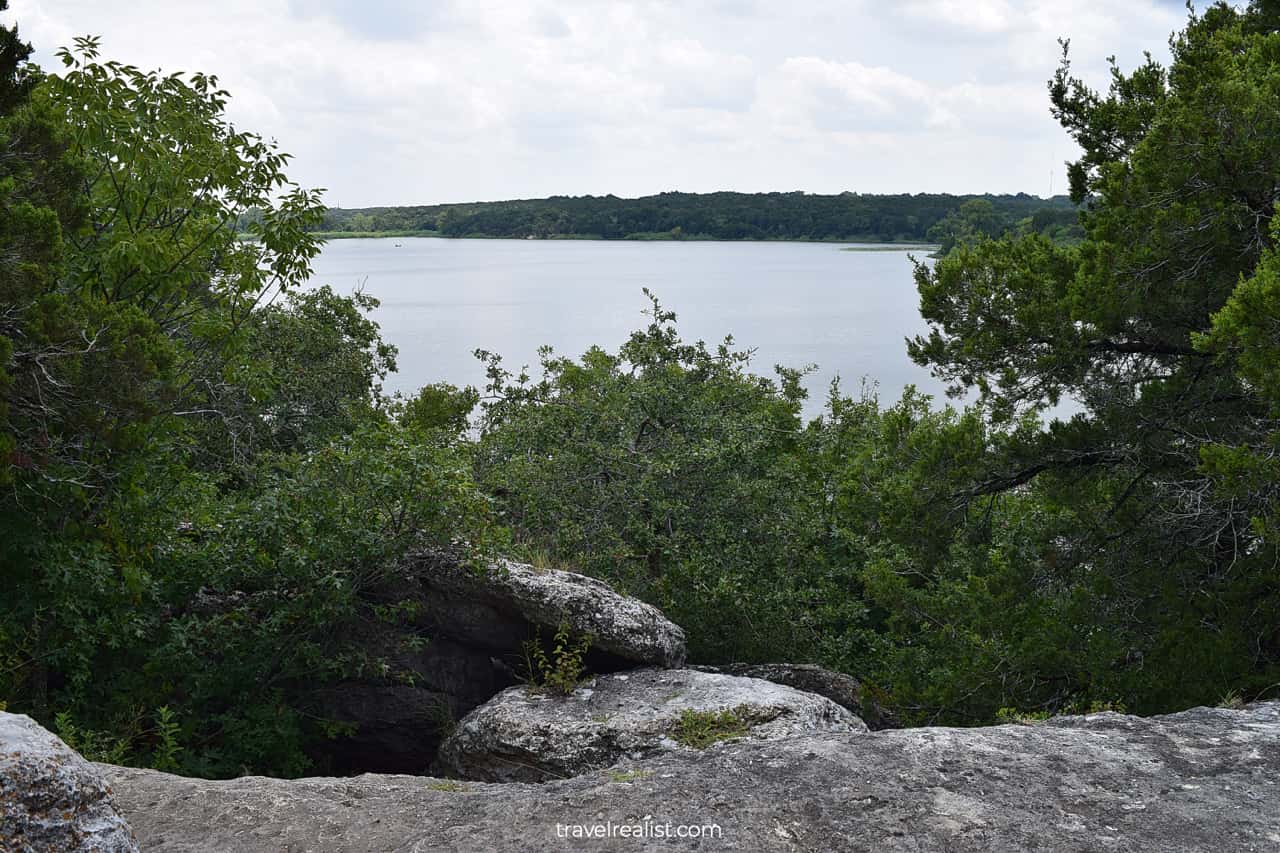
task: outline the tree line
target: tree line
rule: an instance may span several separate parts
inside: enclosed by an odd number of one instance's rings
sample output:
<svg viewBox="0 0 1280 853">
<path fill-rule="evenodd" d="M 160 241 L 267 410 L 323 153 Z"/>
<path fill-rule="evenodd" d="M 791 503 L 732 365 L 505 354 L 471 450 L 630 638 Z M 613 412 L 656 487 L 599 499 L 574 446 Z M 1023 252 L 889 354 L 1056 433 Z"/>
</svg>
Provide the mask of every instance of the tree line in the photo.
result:
<svg viewBox="0 0 1280 853">
<path fill-rule="evenodd" d="M 1075 233 L 1076 205 L 1064 195 L 1045 200 L 1028 194 L 975 196 L 936 194 L 869 195 L 847 192 L 830 196 L 800 192 L 747 194 L 730 192 L 700 194 L 668 192 L 634 199 L 612 196 L 587 196 L 423 206 L 326 210 L 318 230 L 331 234 L 428 233 L 451 237 L 642 239 L 791 240 L 943 242 L 968 203 L 979 202 L 970 216 L 993 236 L 1011 229 Z"/>
</svg>

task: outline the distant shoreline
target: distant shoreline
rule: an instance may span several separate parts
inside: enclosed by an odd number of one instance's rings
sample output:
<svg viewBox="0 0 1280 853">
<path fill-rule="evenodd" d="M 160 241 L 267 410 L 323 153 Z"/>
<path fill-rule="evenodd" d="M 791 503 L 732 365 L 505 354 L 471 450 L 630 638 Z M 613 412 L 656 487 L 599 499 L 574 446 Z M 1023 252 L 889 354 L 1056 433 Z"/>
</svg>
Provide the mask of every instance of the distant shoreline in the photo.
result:
<svg viewBox="0 0 1280 853">
<path fill-rule="evenodd" d="M 314 226 L 323 238 L 442 236 L 452 238 L 546 239 L 659 241 L 790 242 L 950 245 L 958 236 L 974 231 L 991 235 L 1003 233 L 1041 233 L 1057 241 L 1079 229 L 1079 209 L 1064 195 L 1046 199 L 1028 195 L 976 195 L 922 194 L 866 195 L 848 192 L 832 195 L 785 192 L 747 194 L 734 192 L 698 193 L 669 192 L 631 199 L 608 196 L 551 196 L 546 198 L 430 205 L 328 209 Z"/>
<path fill-rule="evenodd" d="M 476 234 L 449 236 L 437 231 L 384 231 L 374 232 L 316 231 L 309 234 L 324 241 L 350 239 L 407 239 L 430 238 L 450 240 L 523 240 L 543 242 L 574 241 L 609 242 L 709 242 L 732 243 L 782 243 L 865 244 L 840 249 L 844 251 L 902 251 L 914 249 L 935 251 L 940 245 L 906 240 L 881 240 L 870 238 L 830 238 L 808 239 L 790 238 L 734 239 L 694 236 L 677 237 L 649 235 L 630 235 L 618 238 L 608 238 L 590 235 L 558 235 L 551 237 L 519 237 Z"/>
</svg>

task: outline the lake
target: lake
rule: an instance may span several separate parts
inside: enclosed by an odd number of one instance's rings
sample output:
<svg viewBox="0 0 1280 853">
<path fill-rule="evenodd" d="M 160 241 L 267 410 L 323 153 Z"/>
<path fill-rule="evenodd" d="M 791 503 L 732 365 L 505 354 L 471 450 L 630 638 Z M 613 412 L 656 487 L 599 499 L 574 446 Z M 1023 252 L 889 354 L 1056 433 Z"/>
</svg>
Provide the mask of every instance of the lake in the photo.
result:
<svg viewBox="0 0 1280 853">
<path fill-rule="evenodd" d="M 374 316 L 386 340 L 399 348 L 399 373 L 388 378 L 386 390 L 410 392 L 435 381 L 483 387 L 483 368 L 471 353 L 479 347 L 499 353 L 513 373 L 526 363 L 537 378 L 537 349 L 546 343 L 560 354 L 577 356 L 597 344 L 613 352 L 634 329 L 646 324 L 644 286 L 655 292 L 667 309 L 676 311 L 682 337 L 714 344 L 731 333 L 738 349 L 755 348 L 754 372 L 773 375 L 773 364 L 819 366 L 806 382 L 811 394 L 807 415 L 820 412 L 830 380 L 838 374 L 847 392 L 856 392 L 863 377 L 879 382 L 881 400 L 896 401 L 904 384 L 912 383 L 941 399 L 943 386 L 906 356 L 904 338 L 924 331 L 907 251 L 867 245 L 867 251 L 841 251 L 854 244 L 762 242 L 637 242 L 386 238 L 330 240 L 314 263 L 313 285 L 328 284 L 345 294 L 360 286 L 382 302 Z M 929 249 L 916 248 L 913 253 L 922 259 Z"/>
</svg>

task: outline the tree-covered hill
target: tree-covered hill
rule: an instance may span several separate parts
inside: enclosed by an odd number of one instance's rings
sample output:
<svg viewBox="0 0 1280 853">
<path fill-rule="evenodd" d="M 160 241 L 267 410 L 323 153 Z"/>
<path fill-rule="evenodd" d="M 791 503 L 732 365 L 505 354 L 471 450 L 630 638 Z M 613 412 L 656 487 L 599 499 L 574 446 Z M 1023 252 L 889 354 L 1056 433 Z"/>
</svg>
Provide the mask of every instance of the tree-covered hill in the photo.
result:
<svg viewBox="0 0 1280 853">
<path fill-rule="evenodd" d="M 550 198 L 405 207 L 329 208 L 320 227 L 322 231 L 353 234 L 434 232 L 451 237 L 654 239 L 779 240 L 945 241 L 947 219 L 956 217 L 967 202 L 982 201 L 984 224 L 994 236 L 1019 226 L 1041 233 L 1075 228 L 1078 208 L 1064 195 L 1045 200 L 1031 195 L 965 195 L 927 194 L 871 195 L 847 192 L 830 196 L 799 192 L 745 193 L 723 192 L 704 194 L 668 192 L 629 200 L 615 196 L 554 196 Z"/>
</svg>

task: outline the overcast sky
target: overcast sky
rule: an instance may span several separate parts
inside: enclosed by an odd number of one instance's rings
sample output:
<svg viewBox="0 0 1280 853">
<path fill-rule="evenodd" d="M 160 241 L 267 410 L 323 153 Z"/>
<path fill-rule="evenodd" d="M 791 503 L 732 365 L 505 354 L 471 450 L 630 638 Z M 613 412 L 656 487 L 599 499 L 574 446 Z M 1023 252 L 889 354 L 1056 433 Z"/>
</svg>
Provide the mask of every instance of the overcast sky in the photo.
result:
<svg viewBox="0 0 1280 853">
<path fill-rule="evenodd" d="M 345 207 L 606 193 L 632 196 L 664 191 L 1028 192 L 1041 195 L 1064 189 L 1062 161 L 1074 155 L 1072 146 L 1048 113 L 1045 83 L 1057 65 L 1057 37 L 1070 37 L 1076 71 L 1103 84 L 1108 54 L 1130 69 L 1146 50 L 1164 58 L 1169 34 L 1186 20 L 1178 0 L 907 0 L 885 3 L 856 0 L 558 0 L 217 0 L 12 0 L 10 13 L 45 68 L 56 68 L 52 50 L 80 34 L 100 35 L 106 56 L 144 67 L 215 73 L 232 95 L 230 113 L 239 126 L 273 137 L 296 157 L 289 174 L 305 186 L 328 187 L 328 203 Z"/>
</svg>

